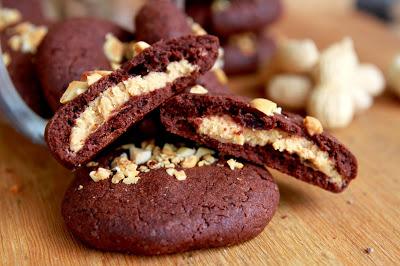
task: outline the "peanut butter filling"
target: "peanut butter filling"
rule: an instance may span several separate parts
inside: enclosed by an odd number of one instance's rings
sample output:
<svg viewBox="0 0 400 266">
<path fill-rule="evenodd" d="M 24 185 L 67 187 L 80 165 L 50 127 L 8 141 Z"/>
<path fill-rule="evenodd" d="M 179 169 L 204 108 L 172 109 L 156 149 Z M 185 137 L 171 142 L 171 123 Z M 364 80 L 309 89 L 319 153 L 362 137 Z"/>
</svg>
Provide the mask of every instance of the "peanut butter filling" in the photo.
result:
<svg viewBox="0 0 400 266">
<path fill-rule="evenodd" d="M 336 169 L 334 161 L 330 159 L 329 154 L 321 149 L 311 141 L 305 138 L 297 136 L 291 136 L 287 133 L 277 129 L 265 130 L 257 130 L 249 128 L 246 128 L 233 121 L 231 117 L 226 115 L 222 116 L 210 116 L 203 118 L 197 130 L 199 134 L 205 135 L 224 143 L 230 143 L 240 145 L 248 144 L 251 146 L 260 146 L 271 145 L 276 150 L 298 155 L 301 159 L 303 163 L 311 167 L 315 170 L 319 171 L 330 177 L 329 182 L 339 185 L 343 183 L 343 178 Z"/>
<path fill-rule="evenodd" d="M 89 103 L 84 112 L 76 119 L 75 124 L 72 128 L 70 138 L 70 150 L 76 153 L 83 148 L 86 140 L 89 136 L 97 130 L 113 116 L 115 111 L 117 110 L 129 101 L 130 97 L 139 96 L 143 95 L 162 88 L 179 78 L 184 77 L 189 75 L 198 69 L 198 66 L 192 65 L 186 60 L 182 60 L 178 62 L 173 62 L 168 65 L 166 72 L 152 72 L 144 76 L 138 76 L 132 77 L 109 88 L 104 91 L 94 100 Z"/>
</svg>

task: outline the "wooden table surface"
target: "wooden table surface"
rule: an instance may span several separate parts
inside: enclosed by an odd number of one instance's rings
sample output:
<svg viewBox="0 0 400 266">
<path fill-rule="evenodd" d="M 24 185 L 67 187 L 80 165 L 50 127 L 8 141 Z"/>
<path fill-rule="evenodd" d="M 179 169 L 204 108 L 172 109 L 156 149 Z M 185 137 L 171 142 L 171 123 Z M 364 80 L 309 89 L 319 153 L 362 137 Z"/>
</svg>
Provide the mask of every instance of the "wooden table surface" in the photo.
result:
<svg viewBox="0 0 400 266">
<path fill-rule="evenodd" d="M 67 232 L 60 214 L 60 204 L 64 193 L 73 176 L 53 160 L 44 147 L 34 146 L 4 123 L 0 124 L 0 265 L 117 265 L 150 263 L 156 265 L 179 264 L 229 265 L 246 264 L 252 265 L 263 264 L 352 264 L 363 265 L 367 264 L 392 265 L 400 262 L 400 177 L 398 168 L 400 164 L 400 102 L 386 96 L 379 99 L 371 110 L 356 118 L 350 127 L 333 132 L 357 155 L 359 162 L 359 176 L 343 194 L 332 194 L 273 171 L 279 185 L 281 196 L 280 206 L 273 220 L 263 233 L 253 240 L 235 247 L 190 252 L 170 256 L 154 257 L 142 257 L 100 252 L 86 248 Z M 375 63 L 385 68 L 400 47 L 400 41 L 377 22 L 360 14 L 329 11 L 320 12 L 310 11 L 301 13 L 289 8 L 287 16 L 274 28 L 293 37 L 313 37 L 321 47 L 346 35 L 353 37 L 362 60 Z M 252 96 L 260 95 L 260 91 L 249 89 L 254 82 L 254 78 L 235 79 L 233 86 L 237 92 Z M 372 248 L 372 254 L 365 253 L 366 248 Z"/>
</svg>

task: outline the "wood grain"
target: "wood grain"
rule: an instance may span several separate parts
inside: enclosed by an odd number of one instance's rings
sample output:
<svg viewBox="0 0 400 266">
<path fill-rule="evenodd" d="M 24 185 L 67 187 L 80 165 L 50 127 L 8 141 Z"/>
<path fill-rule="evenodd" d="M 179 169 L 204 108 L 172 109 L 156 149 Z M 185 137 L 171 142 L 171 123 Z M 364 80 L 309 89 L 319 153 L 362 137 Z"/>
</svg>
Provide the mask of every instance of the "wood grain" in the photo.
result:
<svg viewBox="0 0 400 266">
<path fill-rule="evenodd" d="M 264 232 L 254 240 L 234 247 L 190 252 L 176 255 L 151 258 L 99 252 L 87 248 L 73 238 L 65 229 L 60 213 L 60 205 L 63 194 L 73 176 L 53 160 L 44 147 L 34 146 L 0 121 L 0 265 L 123 265 L 133 264 L 174 265 L 219 265 L 300 264 L 304 265 L 321 264 L 394 265 L 400 262 L 400 177 L 398 168 L 400 164 L 400 102 L 388 97 L 378 99 L 373 108 L 357 118 L 349 128 L 333 132 L 358 156 L 360 167 L 359 176 L 344 193 L 337 195 L 326 192 L 273 171 L 281 191 L 281 200 L 278 212 Z M 308 11 L 300 14 L 297 9 L 289 9 L 285 19 L 276 26 L 276 30 L 297 37 L 313 37 L 322 47 L 348 34 L 353 37 L 362 59 L 386 67 L 392 56 L 400 46 L 400 42 L 377 22 L 357 13 L 332 12 L 328 14 Z M 253 76 L 235 80 L 233 86 L 239 93 L 251 96 L 261 95 L 261 90 L 251 89 L 256 82 Z M 364 253 L 367 247 L 375 249 L 371 254 Z"/>
</svg>

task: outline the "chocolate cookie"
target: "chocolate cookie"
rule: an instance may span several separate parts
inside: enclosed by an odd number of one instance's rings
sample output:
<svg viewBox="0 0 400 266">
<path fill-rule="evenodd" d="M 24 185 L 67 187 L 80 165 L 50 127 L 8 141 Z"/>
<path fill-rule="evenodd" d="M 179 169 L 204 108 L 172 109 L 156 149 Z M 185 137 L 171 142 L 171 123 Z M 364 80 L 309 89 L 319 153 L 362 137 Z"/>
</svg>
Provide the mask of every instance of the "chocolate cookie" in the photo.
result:
<svg viewBox="0 0 400 266">
<path fill-rule="evenodd" d="M 128 41 L 133 39 L 132 34 L 110 22 L 98 19 L 90 18 L 68 19 L 59 23 L 50 29 L 39 48 L 37 56 L 37 69 L 45 95 L 52 109 L 55 111 L 61 106 L 60 99 L 71 81 L 78 80 L 83 72 L 100 69 L 101 70 L 111 70 L 111 65 L 103 50 L 106 35 L 110 33 L 122 41 Z"/>
<path fill-rule="evenodd" d="M 161 105 L 164 101 L 194 84 L 198 77 L 210 69 L 216 60 L 219 46 L 218 39 L 212 36 L 190 36 L 158 42 L 151 47 L 146 49 L 120 68 L 91 85 L 87 90 L 60 108 L 48 124 L 46 129 L 45 138 L 50 150 L 57 159 L 68 168 L 76 168 L 88 161 L 146 115 Z"/>
<path fill-rule="evenodd" d="M 49 23 L 38 25 L 34 25 L 30 23 L 24 22 L 24 25 L 20 24 L 8 27 L 1 34 L 1 44 L 3 55 L 3 60 L 7 61 L 6 66 L 11 79 L 16 89 L 22 98 L 31 109 L 39 115 L 46 118 L 50 117 L 51 113 L 50 109 L 45 100 L 36 71 L 34 62 L 36 54 L 36 44 L 29 43 L 29 38 L 24 39 L 23 44 L 12 42 L 10 41 L 20 41 L 23 35 L 27 36 L 20 28 L 27 26 L 28 27 L 33 27 L 36 29 L 28 29 L 33 31 L 32 32 L 40 27 L 38 34 L 44 34 L 39 32 L 39 31 L 46 30 L 49 25 Z"/>
<path fill-rule="evenodd" d="M 244 74 L 254 72 L 256 71 L 270 60 L 275 52 L 276 48 L 274 40 L 267 36 L 248 33 L 244 34 L 231 36 L 223 45 L 224 51 L 224 70 L 229 75 Z"/>
<path fill-rule="evenodd" d="M 186 168 L 181 167 L 138 170 L 137 178 L 134 182 L 128 177 L 118 177 L 118 173 L 124 172 L 120 165 L 122 159 L 127 166 L 132 164 L 126 155 L 121 157 L 111 157 L 94 168 L 83 168 L 78 171 L 75 179 L 67 191 L 62 204 L 62 213 L 67 227 L 74 235 L 88 246 L 105 251 L 126 252 L 141 255 L 156 255 L 182 252 L 190 250 L 234 245 L 253 238 L 262 232 L 276 211 L 279 199 L 279 190 L 268 171 L 249 164 L 244 165 L 237 162 L 238 169 L 230 159 L 230 167 L 224 159 L 209 165 Z M 172 156 L 162 158 L 177 158 L 172 149 L 165 146 L 161 149 Z M 114 161 L 115 166 L 113 171 L 108 170 L 110 161 Z M 158 147 L 153 147 L 153 153 L 160 150 Z"/>
<path fill-rule="evenodd" d="M 191 34 L 192 32 L 191 28 L 188 23 L 185 14 L 178 9 L 175 4 L 173 4 L 171 0 L 150 0 L 144 5 L 138 13 L 135 19 L 137 39 L 151 44 L 157 42 L 162 39 L 167 39 L 179 37 Z"/>
<path fill-rule="evenodd" d="M 188 1 L 187 6 L 187 12 L 194 20 L 202 25 L 207 31 L 220 37 L 227 38 L 231 35 L 246 32 L 257 32 L 279 18 L 282 12 L 282 5 L 280 0 L 249 0 L 245 1 L 241 0 L 232 0 L 228 1 L 224 0 L 217 0 L 213 1 Z"/>
<path fill-rule="evenodd" d="M 169 132 L 198 142 L 218 150 L 222 153 L 245 159 L 259 165 L 273 168 L 304 181 L 334 192 L 342 192 L 357 175 L 357 160 L 349 150 L 330 134 L 324 132 L 318 120 L 308 117 L 304 119 L 300 116 L 288 113 L 281 113 L 274 103 L 264 99 L 253 100 L 250 104 L 245 100 L 233 97 L 185 94 L 174 98 L 165 104 L 161 111 L 161 121 Z"/>
</svg>

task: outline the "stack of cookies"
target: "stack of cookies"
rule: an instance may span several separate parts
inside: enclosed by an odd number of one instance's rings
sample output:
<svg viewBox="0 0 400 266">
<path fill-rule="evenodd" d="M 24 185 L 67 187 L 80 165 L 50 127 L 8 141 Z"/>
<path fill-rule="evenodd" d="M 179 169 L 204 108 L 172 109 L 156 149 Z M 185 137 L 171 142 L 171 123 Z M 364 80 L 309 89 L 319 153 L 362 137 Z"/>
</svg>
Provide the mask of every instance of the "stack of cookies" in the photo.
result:
<svg viewBox="0 0 400 266">
<path fill-rule="evenodd" d="M 143 255 L 155 255 L 182 252 L 189 250 L 234 245 L 251 239 L 261 233 L 272 218 L 279 204 L 279 190 L 267 168 L 272 168 L 332 192 L 342 192 L 357 175 L 357 161 L 350 151 L 324 130 L 318 120 L 311 117 L 304 118 L 283 111 L 274 103 L 266 99 L 249 99 L 231 94 L 219 62 L 220 44 L 217 37 L 209 35 L 198 25 L 190 20 L 168 0 L 150 0 L 141 10 L 135 20 L 137 32 L 132 34 L 108 22 L 92 19 L 73 19 L 58 23 L 51 27 L 38 48 L 36 67 L 47 99 L 55 112 L 46 129 L 45 138 L 50 152 L 65 167 L 74 171 L 76 176 L 66 193 L 62 205 L 62 214 L 69 230 L 84 243 L 99 250 L 124 252 Z"/>
<path fill-rule="evenodd" d="M 273 39 L 265 32 L 266 28 L 279 18 L 282 12 L 282 5 L 280 0 L 188 0 L 186 3 L 186 13 L 211 34 L 218 36 L 224 49 L 224 56 L 225 62 L 224 69 L 228 75 L 239 74 L 244 74 L 254 72 L 270 60 L 275 51 L 275 44 Z"/>
</svg>

